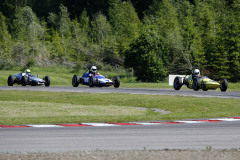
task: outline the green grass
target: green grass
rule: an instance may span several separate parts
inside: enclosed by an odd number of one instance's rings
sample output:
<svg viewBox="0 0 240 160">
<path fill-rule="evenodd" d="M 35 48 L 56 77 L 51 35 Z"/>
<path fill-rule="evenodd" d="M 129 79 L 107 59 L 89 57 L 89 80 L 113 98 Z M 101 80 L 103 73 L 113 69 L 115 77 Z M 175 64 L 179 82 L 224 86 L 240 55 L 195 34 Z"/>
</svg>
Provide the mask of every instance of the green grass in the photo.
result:
<svg viewBox="0 0 240 160">
<path fill-rule="evenodd" d="M 240 83 L 228 83 L 228 90 L 226 91 L 239 92 L 240 92 Z"/>
<path fill-rule="evenodd" d="M 145 82 L 146 83 L 140 82 L 142 83 L 138 82 L 135 82 L 137 83 L 123 83 L 122 82 L 121 87 L 132 88 L 156 88 L 169 89 L 173 89 L 173 87 L 168 85 L 168 83 L 166 82 L 153 83 L 149 83 Z"/>
<path fill-rule="evenodd" d="M 240 116 L 239 106 L 240 100 L 238 99 L 199 98 L 175 96 L 143 95 L 121 94 L 103 94 L 81 93 L 68 93 L 44 92 L 22 91 L 0 91 L 0 124 L 10 125 L 25 124 L 46 124 L 69 123 L 98 122 L 118 122 L 141 121 L 150 121 L 190 119 L 220 117 Z M 157 112 L 152 111 L 151 108 L 158 108 L 166 111 L 170 111 L 171 113 L 163 115 Z"/>
</svg>

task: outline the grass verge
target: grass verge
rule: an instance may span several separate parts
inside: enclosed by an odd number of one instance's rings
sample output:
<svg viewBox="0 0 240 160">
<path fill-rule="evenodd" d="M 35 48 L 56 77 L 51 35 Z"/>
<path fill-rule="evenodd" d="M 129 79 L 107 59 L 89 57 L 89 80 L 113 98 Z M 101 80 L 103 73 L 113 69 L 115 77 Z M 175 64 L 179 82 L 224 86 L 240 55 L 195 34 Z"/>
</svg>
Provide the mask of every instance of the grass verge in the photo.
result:
<svg viewBox="0 0 240 160">
<path fill-rule="evenodd" d="M 103 94 L 81 93 L 71 93 L 67 92 L 63 93 L 49 92 L 17 91 L 0 91 L 0 124 L 10 125 L 25 124 L 45 124 L 68 123 L 99 122 L 117 122 L 140 121 L 154 121 L 165 120 L 188 119 L 237 116 L 240 115 L 239 106 L 240 100 L 238 99 L 201 98 L 190 97 L 172 96 L 146 95 L 118 94 Z M 157 108 L 172 112 L 171 113 L 163 115 L 157 112 L 152 111 L 151 108 Z"/>
</svg>

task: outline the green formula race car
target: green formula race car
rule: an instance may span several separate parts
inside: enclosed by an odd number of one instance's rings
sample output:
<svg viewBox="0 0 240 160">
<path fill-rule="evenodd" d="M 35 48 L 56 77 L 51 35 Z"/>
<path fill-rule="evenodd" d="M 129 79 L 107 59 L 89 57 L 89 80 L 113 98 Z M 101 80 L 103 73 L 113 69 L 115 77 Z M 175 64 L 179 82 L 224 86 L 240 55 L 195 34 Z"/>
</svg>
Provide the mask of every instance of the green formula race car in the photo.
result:
<svg viewBox="0 0 240 160">
<path fill-rule="evenodd" d="M 227 90 L 228 84 L 227 80 L 222 78 L 218 80 L 213 80 L 211 79 L 206 76 L 199 76 L 189 75 L 182 78 L 177 76 L 174 80 L 173 86 L 175 90 L 180 90 L 180 88 L 184 85 L 186 85 L 189 89 L 193 89 L 194 91 L 198 91 L 199 89 L 203 89 L 201 90 L 206 91 L 210 89 L 213 90 L 217 90 L 215 89 L 220 88 L 221 91 L 224 92 Z"/>
</svg>

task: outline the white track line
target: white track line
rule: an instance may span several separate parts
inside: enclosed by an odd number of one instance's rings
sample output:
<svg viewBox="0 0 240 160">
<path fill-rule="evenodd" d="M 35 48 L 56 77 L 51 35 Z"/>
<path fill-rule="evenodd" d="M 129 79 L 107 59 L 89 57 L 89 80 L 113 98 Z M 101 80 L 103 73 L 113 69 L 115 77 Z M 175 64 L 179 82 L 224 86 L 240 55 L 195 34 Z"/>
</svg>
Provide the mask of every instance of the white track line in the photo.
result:
<svg viewBox="0 0 240 160">
<path fill-rule="evenodd" d="M 136 122 L 131 122 L 129 123 L 133 123 L 141 125 L 159 125 L 161 123 L 154 123 L 150 122 L 148 123 L 144 122 L 146 123 Z"/>
<path fill-rule="evenodd" d="M 203 121 L 175 121 L 173 122 L 183 123 L 187 123 L 191 124 L 196 123 L 206 123 Z"/>
<path fill-rule="evenodd" d="M 84 125 L 95 126 L 120 126 L 118 125 L 112 124 L 102 123 L 80 123 Z"/>
<path fill-rule="evenodd" d="M 220 118 L 218 119 L 211 119 L 209 120 L 214 120 L 227 121 L 240 121 L 240 119 L 226 118 L 221 118 L 223 119 Z"/>
<path fill-rule="evenodd" d="M 49 128 L 59 127 L 63 127 L 65 126 L 55 125 L 27 125 L 27 126 L 39 128 L 48 127 L 48 128 L 51 127 Z"/>
</svg>

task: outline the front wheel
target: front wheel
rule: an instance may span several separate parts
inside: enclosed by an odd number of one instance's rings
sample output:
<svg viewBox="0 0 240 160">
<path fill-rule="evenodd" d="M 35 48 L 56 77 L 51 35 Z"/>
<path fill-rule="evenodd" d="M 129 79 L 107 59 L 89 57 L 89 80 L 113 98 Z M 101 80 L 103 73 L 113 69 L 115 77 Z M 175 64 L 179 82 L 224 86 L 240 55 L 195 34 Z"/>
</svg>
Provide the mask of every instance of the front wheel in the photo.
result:
<svg viewBox="0 0 240 160">
<path fill-rule="evenodd" d="M 208 91 L 208 87 L 207 89 L 206 84 L 204 84 L 203 80 L 201 86 L 203 91 Z"/>
<path fill-rule="evenodd" d="M 223 93 L 224 92 L 226 91 L 228 87 L 228 83 L 226 79 L 221 79 L 220 82 L 220 89 Z"/>
<path fill-rule="evenodd" d="M 174 81 L 173 86 L 175 90 L 180 90 L 180 88 L 181 88 L 183 84 L 181 78 L 179 77 L 175 77 Z"/>
<path fill-rule="evenodd" d="M 8 78 L 8 86 L 13 86 L 14 82 L 14 78 L 11 74 Z"/>
<path fill-rule="evenodd" d="M 112 78 L 113 84 L 115 88 L 119 88 L 120 84 L 120 78 L 117 76 L 116 76 Z"/>
<path fill-rule="evenodd" d="M 192 86 L 194 90 L 194 91 L 198 91 L 200 88 L 200 82 L 199 78 L 195 78 L 194 77 Z"/>
<path fill-rule="evenodd" d="M 26 86 L 27 84 L 28 78 L 26 76 L 22 76 L 21 82 L 22 84 L 22 86 Z"/>
<path fill-rule="evenodd" d="M 91 76 L 89 78 L 89 87 L 94 87 L 96 83 L 96 81 L 95 77 Z"/>
<path fill-rule="evenodd" d="M 80 83 L 80 79 L 78 75 L 74 75 L 72 79 L 72 86 L 74 87 L 78 87 L 79 83 Z"/>
<path fill-rule="evenodd" d="M 50 86 L 50 77 L 49 76 L 45 76 L 45 86 L 48 87 Z"/>
</svg>

